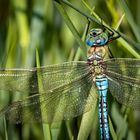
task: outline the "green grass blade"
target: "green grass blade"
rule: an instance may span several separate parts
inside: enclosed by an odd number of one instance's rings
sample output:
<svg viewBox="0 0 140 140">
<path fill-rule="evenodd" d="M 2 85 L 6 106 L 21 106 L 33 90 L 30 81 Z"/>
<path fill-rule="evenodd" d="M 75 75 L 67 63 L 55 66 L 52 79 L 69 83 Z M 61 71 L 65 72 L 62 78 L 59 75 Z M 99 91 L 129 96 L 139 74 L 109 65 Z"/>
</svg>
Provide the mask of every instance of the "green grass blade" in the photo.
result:
<svg viewBox="0 0 140 140">
<path fill-rule="evenodd" d="M 138 53 L 136 52 L 138 51 L 136 51 L 132 48 L 133 47 L 129 45 L 128 42 L 121 38 L 119 39 L 118 39 L 121 44 L 123 47 L 124 48 L 131 54 L 135 57 L 138 58 L 140 58 L 140 54 Z"/>
<path fill-rule="evenodd" d="M 117 140 L 117 134 L 116 134 L 114 129 L 113 126 L 110 116 L 108 116 L 109 120 L 109 126 L 111 135 L 113 139 L 113 140 Z"/>
<path fill-rule="evenodd" d="M 74 61 L 80 60 L 79 59 L 82 53 L 80 48 L 78 48 L 77 52 L 74 58 Z M 89 27 L 88 22 L 85 27 L 85 28 L 82 38 L 83 42 L 84 42 L 87 34 L 88 28 Z M 86 45 L 84 51 L 85 49 L 85 53 L 84 54 L 86 55 L 87 49 Z M 86 56 L 87 57 L 83 58 L 86 59 L 88 57 Z"/>
<path fill-rule="evenodd" d="M 126 121 L 126 116 L 125 118 L 120 114 L 119 110 L 116 105 L 116 104 L 115 102 L 112 106 L 112 118 L 114 123 L 116 127 L 116 131 L 117 137 L 119 140 L 123 140 L 121 139 L 125 138 L 126 133 L 127 131 L 128 123 Z"/>
<path fill-rule="evenodd" d="M 139 4 L 140 6 L 140 1 L 137 1 L 136 10 L 137 8 L 136 12 L 137 24 L 139 28 L 140 26 L 140 16 L 139 15 L 140 11 Z"/>
<path fill-rule="evenodd" d="M 44 140 L 51 140 L 51 132 L 49 124 L 42 124 L 43 128 L 44 138 Z M 43 88 L 41 79 L 40 72 L 38 72 L 38 78 L 39 92 L 41 89 L 41 92 Z M 36 58 L 37 66 L 39 69 L 40 65 L 39 56 L 38 49 L 36 49 Z M 43 114 L 43 113 L 42 111 L 42 115 L 46 115 L 48 114 Z M 42 109 L 41 108 L 41 110 L 42 110 Z"/>
<path fill-rule="evenodd" d="M 119 32 L 122 38 L 128 43 L 129 43 L 132 47 L 135 48 L 133 49 L 134 51 L 136 50 L 140 51 L 140 43 L 135 42 L 134 40 L 132 40 L 131 38 L 129 38 L 124 34 L 123 33 Z M 134 49 L 136 49 L 134 50 Z"/>
<path fill-rule="evenodd" d="M 8 135 L 7 130 L 5 116 L 4 118 L 4 128 L 5 136 L 5 140 L 8 140 Z"/>
<path fill-rule="evenodd" d="M 55 3 L 55 4 L 60 13 L 64 19 L 67 25 L 71 31 L 75 38 L 79 44 L 81 49 L 82 49 L 83 52 L 85 52 L 85 47 L 86 49 L 85 45 L 86 44 L 82 41 L 80 36 L 78 32 L 72 23 L 65 10 L 62 5 L 56 2 Z M 83 54 L 84 56 L 86 55 L 84 54 Z"/>
<path fill-rule="evenodd" d="M 93 108 L 88 112 L 83 115 L 82 118 L 78 134 L 78 136 L 77 140 L 87 140 L 88 137 L 91 131 L 93 126 L 93 122 L 95 118 L 95 112 L 97 103 L 97 99 L 94 103 Z"/>
<path fill-rule="evenodd" d="M 136 37 L 139 43 L 140 41 L 140 36 L 139 29 L 135 22 L 133 21 L 135 21 L 130 11 L 130 10 L 127 5 L 125 1 L 123 0 L 119 0 L 120 5 L 123 9 L 125 13 L 127 19 Z"/>
<path fill-rule="evenodd" d="M 96 90 L 94 89 L 90 91 L 89 96 L 89 97 L 92 96 L 93 98 L 94 103 L 92 105 L 91 111 L 90 109 L 89 112 L 88 112 L 84 114 L 83 114 L 80 126 L 77 140 L 86 140 L 88 137 L 92 129 L 93 125 L 93 121 L 95 117 L 95 115 L 97 104 L 97 100 L 98 102 L 97 97 Z"/>
<path fill-rule="evenodd" d="M 100 25 L 102 24 L 95 18 L 91 16 L 90 16 L 81 10 L 76 7 L 66 0 L 62 0 L 63 4 L 64 3 L 78 12 L 87 18 L 95 22 Z"/>
</svg>

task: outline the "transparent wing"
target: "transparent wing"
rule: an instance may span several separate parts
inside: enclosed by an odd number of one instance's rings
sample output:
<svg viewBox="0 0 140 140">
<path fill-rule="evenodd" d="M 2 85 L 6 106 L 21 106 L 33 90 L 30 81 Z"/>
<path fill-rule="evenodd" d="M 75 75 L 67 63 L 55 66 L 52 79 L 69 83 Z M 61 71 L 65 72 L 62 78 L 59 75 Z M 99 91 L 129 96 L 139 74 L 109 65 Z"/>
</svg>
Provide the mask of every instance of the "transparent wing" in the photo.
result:
<svg viewBox="0 0 140 140">
<path fill-rule="evenodd" d="M 121 58 L 115 59 L 115 58 L 106 61 L 107 68 L 106 72 L 105 72 L 108 77 L 109 81 L 109 88 L 112 94 L 118 101 L 119 102 L 129 107 L 131 107 L 135 109 L 140 110 L 140 60 L 138 59 L 131 59 Z"/>
<path fill-rule="evenodd" d="M 0 90 L 15 91 L 29 92 L 29 90 L 34 93 L 34 92 L 38 91 L 38 87 L 37 78 L 36 69 L 30 69 L 32 70 L 26 69 L 0 69 Z"/>
<path fill-rule="evenodd" d="M 86 74 L 87 72 L 91 73 L 92 69 L 93 69 L 92 66 L 89 66 L 86 61 L 78 61 L 76 62 L 67 62 L 63 64 L 49 66 L 49 67 L 42 68 L 40 72 L 42 84 L 43 86 L 43 90 L 45 91 L 56 88 L 56 87 L 61 86 L 65 84 L 67 84 L 75 79 L 78 79 L 76 78 Z"/>
<path fill-rule="evenodd" d="M 54 121 L 58 121 L 66 119 L 69 119 L 78 116 L 92 108 L 92 105 L 97 97 L 97 95 L 92 92 L 94 88 L 93 85 L 92 75 L 91 75 L 90 71 L 86 72 L 86 73 L 72 81 L 69 82 L 69 83 L 47 92 L 44 94 L 38 94 L 25 99 L 26 100 L 16 102 L 5 108 L 0 112 L 1 115 L 5 115 L 8 120 L 13 123 L 21 123 L 40 122 L 45 122 L 50 123 Z"/>
<path fill-rule="evenodd" d="M 87 62 L 83 62 L 79 61 L 81 62 L 69 62 L 57 65 L 48 66 L 39 68 L 27 69 L 0 69 L 0 90 L 18 91 L 23 92 L 37 93 L 38 91 L 38 72 L 40 76 L 40 79 L 42 80 L 43 90 L 48 90 L 64 84 L 68 82 L 74 78 L 72 77 L 76 77 L 81 75 L 87 71 L 87 69 L 89 69 L 87 64 L 85 63 Z"/>
<path fill-rule="evenodd" d="M 140 59 L 124 58 L 115 58 L 111 59 L 105 60 L 105 64 L 107 65 L 107 71 L 112 71 L 122 75 L 124 75 L 128 77 L 139 79 L 140 77 Z"/>
</svg>

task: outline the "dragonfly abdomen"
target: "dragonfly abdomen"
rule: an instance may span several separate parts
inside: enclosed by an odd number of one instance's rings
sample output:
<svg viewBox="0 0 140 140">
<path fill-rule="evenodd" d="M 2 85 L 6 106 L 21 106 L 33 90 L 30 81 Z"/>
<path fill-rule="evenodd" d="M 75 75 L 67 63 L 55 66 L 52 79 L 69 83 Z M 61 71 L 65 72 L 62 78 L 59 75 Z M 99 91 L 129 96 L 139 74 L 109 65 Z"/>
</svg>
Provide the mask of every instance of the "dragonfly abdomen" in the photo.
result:
<svg viewBox="0 0 140 140">
<path fill-rule="evenodd" d="M 104 140 L 108 140 L 110 139 L 109 132 L 108 118 L 107 115 L 108 117 L 107 108 L 107 103 L 106 99 L 107 97 L 108 83 L 108 79 L 104 76 L 99 76 L 101 77 L 96 77 L 96 85 L 98 89 L 99 95 L 100 95 L 99 98 L 99 115 L 100 127 L 100 131 L 101 139 Z"/>
</svg>

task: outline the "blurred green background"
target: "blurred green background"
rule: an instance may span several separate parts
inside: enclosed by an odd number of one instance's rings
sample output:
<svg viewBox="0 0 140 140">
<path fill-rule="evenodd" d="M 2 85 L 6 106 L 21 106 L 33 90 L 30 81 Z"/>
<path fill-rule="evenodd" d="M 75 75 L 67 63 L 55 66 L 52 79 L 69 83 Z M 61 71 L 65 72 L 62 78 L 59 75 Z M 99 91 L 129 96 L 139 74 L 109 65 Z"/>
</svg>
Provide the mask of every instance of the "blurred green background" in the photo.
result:
<svg viewBox="0 0 140 140">
<path fill-rule="evenodd" d="M 85 33 L 88 23 L 88 19 L 61 1 L 47 0 L 0 0 L 0 66 L 3 68 L 30 68 L 36 66 L 36 47 L 39 53 L 40 66 L 59 63 L 75 60 L 86 60 L 87 48 L 84 42 Z M 119 0 L 87 0 L 83 1 L 79 0 L 69 0 L 73 6 L 75 6 L 87 15 L 95 17 L 100 22 L 100 18 L 109 26 L 114 28 L 120 31 L 127 36 L 126 38 L 131 41 L 125 41 L 123 37 L 109 45 L 114 57 L 129 57 L 140 58 L 140 17 L 139 15 L 140 11 L 140 1 L 138 0 L 133 1 L 129 0 L 125 1 Z M 46 124 L 28 124 L 18 125 L 10 124 L 2 118 L 0 118 L 0 140 L 57 140 L 55 139 L 64 140 L 72 140 L 76 139 L 81 140 L 95 140 L 99 139 L 99 132 L 98 113 L 96 109 L 87 113 L 82 117 L 67 121 L 64 121 L 54 125 L 52 127 Z M 111 134 L 113 139 L 138 140 L 140 139 L 140 131 L 139 127 L 140 123 L 140 113 L 126 108 L 117 103 L 113 97 L 109 97 L 109 110 Z M 0 108 L 16 100 L 29 96 L 29 92 L 25 95 L 13 93 L 11 94 L 1 91 L 0 96 Z M 90 28 L 100 27 L 100 25 L 91 21 Z"/>
</svg>

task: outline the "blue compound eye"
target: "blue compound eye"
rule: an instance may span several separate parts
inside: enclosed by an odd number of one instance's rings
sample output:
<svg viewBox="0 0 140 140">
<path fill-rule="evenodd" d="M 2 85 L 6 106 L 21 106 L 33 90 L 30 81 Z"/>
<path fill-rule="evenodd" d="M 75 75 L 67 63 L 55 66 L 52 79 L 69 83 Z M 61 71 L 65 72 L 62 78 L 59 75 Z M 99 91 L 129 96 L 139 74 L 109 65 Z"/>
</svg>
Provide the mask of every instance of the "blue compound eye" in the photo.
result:
<svg viewBox="0 0 140 140">
<path fill-rule="evenodd" d="M 88 35 L 87 34 L 86 43 L 87 45 L 93 47 L 99 47 L 105 45 L 107 42 L 108 44 L 108 36 L 105 32 L 104 33 L 102 29 L 91 29 Z"/>
</svg>

